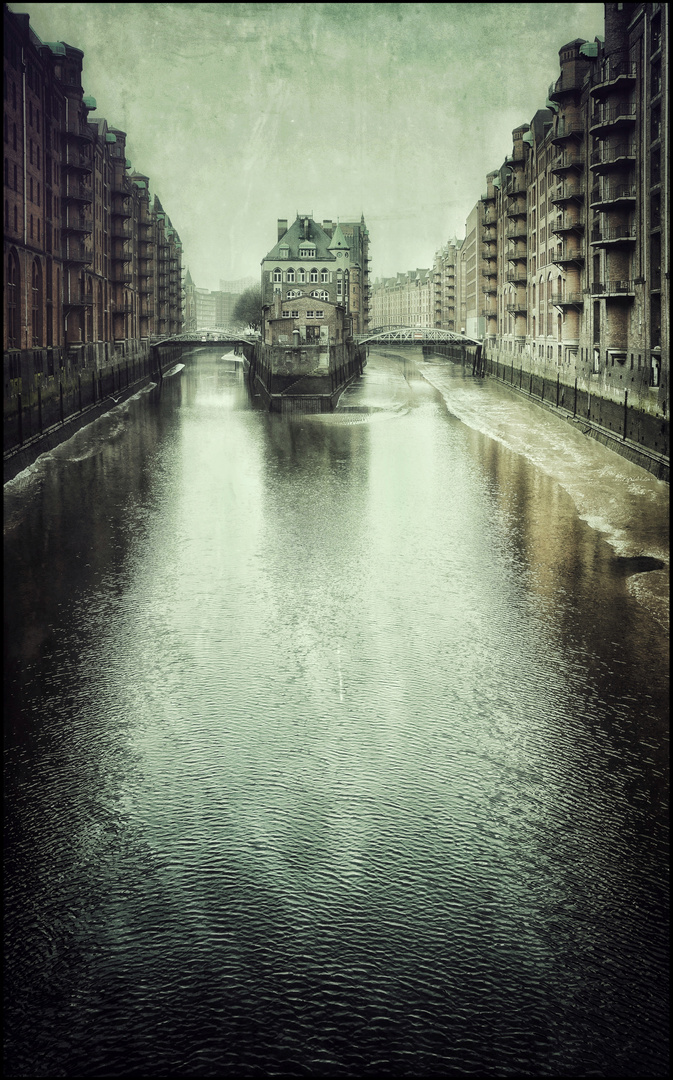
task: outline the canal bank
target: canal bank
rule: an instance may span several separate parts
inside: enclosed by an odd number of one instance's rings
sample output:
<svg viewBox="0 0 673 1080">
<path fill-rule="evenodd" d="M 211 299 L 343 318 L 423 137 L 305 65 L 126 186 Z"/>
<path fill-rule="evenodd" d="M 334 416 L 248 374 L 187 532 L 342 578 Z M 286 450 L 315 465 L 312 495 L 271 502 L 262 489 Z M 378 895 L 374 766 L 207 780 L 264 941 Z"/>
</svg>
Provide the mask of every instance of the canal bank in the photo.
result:
<svg viewBox="0 0 673 1080">
<path fill-rule="evenodd" d="M 566 386 L 558 375 L 551 379 L 542 374 L 528 371 L 512 362 L 504 363 L 486 354 L 481 363 L 481 371 L 476 370 L 470 351 L 454 345 L 441 345 L 425 351 L 451 360 L 480 375 L 492 378 L 570 423 L 584 434 L 650 472 L 659 479 L 670 483 L 669 423 L 665 418 L 652 415 L 629 405 L 628 391 L 624 391 L 623 402 L 617 402 L 578 386 Z"/>
<path fill-rule="evenodd" d="M 5 416 L 5 449 L 3 453 L 3 485 L 34 463 L 40 455 L 48 452 L 69 439 L 78 431 L 143 389 L 153 381 L 160 382 L 166 369 L 181 358 L 183 345 L 173 342 L 154 344 L 144 353 L 121 365 L 84 368 L 74 374 L 69 372 L 65 393 L 63 381 L 55 382 L 47 395 L 39 382 L 33 383 L 25 401 L 19 394 L 14 403 L 14 411 Z"/>
</svg>

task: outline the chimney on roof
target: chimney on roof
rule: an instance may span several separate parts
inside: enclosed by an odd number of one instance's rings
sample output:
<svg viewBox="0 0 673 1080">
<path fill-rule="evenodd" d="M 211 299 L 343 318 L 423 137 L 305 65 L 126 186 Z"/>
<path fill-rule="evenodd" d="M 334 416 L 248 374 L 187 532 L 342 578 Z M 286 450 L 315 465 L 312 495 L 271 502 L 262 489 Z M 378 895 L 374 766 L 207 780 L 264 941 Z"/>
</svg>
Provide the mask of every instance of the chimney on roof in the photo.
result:
<svg viewBox="0 0 673 1080">
<path fill-rule="evenodd" d="M 288 219 L 278 219 L 278 240 L 279 242 L 287 231 L 288 227 Z"/>
</svg>

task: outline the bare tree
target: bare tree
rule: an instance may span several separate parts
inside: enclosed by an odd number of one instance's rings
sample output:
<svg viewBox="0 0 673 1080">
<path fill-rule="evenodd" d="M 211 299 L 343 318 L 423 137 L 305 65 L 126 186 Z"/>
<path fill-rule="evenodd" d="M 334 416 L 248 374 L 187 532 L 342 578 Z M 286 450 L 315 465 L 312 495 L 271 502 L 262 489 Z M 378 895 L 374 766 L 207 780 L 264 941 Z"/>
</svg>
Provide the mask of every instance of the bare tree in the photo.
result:
<svg viewBox="0 0 673 1080">
<path fill-rule="evenodd" d="M 240 296 L 235 305 L 233 316 L 235 321 L 245 326 L 249 326 L 255 330 L 259 329 L 261 325 L 261 310 L 262 304 L 261 287 L 255 286 L 244 291 Z"/>
</svg>

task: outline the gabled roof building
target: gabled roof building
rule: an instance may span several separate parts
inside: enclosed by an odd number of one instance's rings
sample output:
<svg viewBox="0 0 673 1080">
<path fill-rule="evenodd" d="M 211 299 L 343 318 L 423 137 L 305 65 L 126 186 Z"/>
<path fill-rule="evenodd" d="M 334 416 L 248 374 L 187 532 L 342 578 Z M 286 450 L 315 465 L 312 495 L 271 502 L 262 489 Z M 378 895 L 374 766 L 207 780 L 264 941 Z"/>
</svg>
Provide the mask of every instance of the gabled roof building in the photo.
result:
<svg viewBox="0 0 673 1080">
<path fill-rule="evenodd" d="M 359 223 L 336 223 L 327 219 L 320 224 L 309 214 L 298 214 L 294 222 L 288 227 L 288 219 L 279 219 L 277 242 L 262 261 L 262 304 L 271 306 L 278 295 L 283 302 L 305 296 L 317 301 L 326 301 L 343 306 L 352 335 L 363 333 L 368 324 L 369 289 L 368 285 L 369 239 L 363 217 Z"/>
</svg>

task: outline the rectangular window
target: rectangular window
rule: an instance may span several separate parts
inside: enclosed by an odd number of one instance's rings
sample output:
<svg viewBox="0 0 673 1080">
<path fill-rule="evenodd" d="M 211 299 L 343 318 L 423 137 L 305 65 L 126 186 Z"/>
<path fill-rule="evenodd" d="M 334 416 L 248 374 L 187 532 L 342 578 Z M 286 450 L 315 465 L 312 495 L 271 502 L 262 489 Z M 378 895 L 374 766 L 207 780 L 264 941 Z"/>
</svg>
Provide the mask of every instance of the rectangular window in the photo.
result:
<svg viewBox="0 0 673 1080">
<path fill-rule="evenodd" d="M 312 310 L 307 310 L 306 315 L 307 318 L 313 318 L 314 316 L 314 311 Z"/>
<path fill-rule="evenodd" d="M 294 318 L 298 318 L 299 314 L 298 310 L 292 310 L 291 313 L 291 317 Z"/>
<path fill-rule="evenodd" d="M 324 310 L 316 310 L 315 313 L 315 317 L 318 318 L 323 318 L 324 316 Z"/>
<path fill-rule="evenodd" d="M 282 313 L 282 317 L 285 318 L 289 318 L 290 316 L 290 312 L 288 311 L 283 311 Z"/>
</svg>

